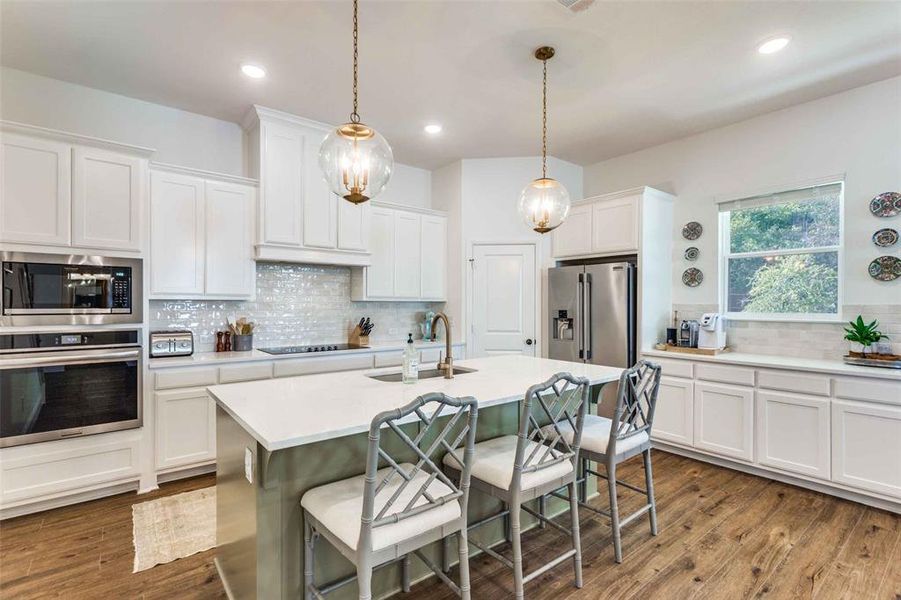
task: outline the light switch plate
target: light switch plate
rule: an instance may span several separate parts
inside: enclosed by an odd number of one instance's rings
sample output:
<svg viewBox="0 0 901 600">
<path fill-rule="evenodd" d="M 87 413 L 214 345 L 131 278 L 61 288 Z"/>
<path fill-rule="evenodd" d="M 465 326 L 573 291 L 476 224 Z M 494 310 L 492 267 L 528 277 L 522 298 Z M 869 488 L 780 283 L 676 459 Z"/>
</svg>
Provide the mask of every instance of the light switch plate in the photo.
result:
<svg viewBox="0 0 901 600">
<path fill-rule="evenodd" d="M 244 463 L 244 467 L 245 477 L 249 483 L 253 484 L 253 454 L 251 448 L 245 448 Z"/>
</svg>

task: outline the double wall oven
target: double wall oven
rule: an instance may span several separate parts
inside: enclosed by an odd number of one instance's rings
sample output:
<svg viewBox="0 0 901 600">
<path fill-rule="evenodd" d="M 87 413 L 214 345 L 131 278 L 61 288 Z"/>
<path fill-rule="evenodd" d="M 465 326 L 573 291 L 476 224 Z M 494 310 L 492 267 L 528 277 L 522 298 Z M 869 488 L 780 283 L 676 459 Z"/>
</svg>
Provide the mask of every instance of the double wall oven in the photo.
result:
<svg viewBox="0 0 901 600">
<path fill-rule="evenodd" d="M 8 252 L 2 252 L 0 315 L 0 448 L 139 427 L 142 419 L 142 366 L 141 329 L 120 329 L 123 324 L 141 325 L 142 320 L 142 262 L 138 259 Z"/>
</svg>

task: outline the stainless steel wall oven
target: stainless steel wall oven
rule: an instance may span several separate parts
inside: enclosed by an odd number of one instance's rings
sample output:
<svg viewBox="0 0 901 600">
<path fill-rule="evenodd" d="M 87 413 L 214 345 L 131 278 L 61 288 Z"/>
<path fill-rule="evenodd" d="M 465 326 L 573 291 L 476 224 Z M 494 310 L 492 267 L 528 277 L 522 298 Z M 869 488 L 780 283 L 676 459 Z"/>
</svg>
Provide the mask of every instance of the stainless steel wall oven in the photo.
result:
<svg viewBox="0 0 901 600">
<path fill-rule="evenodd" d="M 98 331 L 54 333 L 0 334 L 0 447 L 6 447 L 139 427 L 142 423 L 142 354 L 138 330 L 102 330 Z"/>
<path fill-rule="evenodd" d="M 2 263 L 2 297 L 0 301 L 0 325 L 9 326 L 110 324 L 115 323 L 142 323 L 142 260 L 136 259 L 91 256 L 4 252 L 0 256 Z"/>
</svg>

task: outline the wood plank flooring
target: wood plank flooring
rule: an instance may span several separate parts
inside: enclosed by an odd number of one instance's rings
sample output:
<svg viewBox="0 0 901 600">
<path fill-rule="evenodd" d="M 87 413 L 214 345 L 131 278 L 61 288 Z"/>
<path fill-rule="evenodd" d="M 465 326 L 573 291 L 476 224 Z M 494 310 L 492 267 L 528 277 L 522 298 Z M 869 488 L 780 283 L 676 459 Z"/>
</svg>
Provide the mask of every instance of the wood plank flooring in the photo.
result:
<svg viewBox="0 0 901 600">
<path fill-rule="evenodd" d="M 580 591 L 572 587 L 572 569 L 564 564 L 526 586 L 527 599 L 644 599 L 831 598 L 901 600 L 901 516 L 803 489 L 662 452 L 654 452 L 654 465 L 660 535 L 650 536 L 646 520 L 639 520 L 624 531 L 624 564 L 614 564 L 609 527 L 603 518 L 582 510 L 584 586 Z M 0 599 L 56 598 L 217 599 L 226 597 L 213 564 L 214 551 L 208 551 L 133 575 L 131 504 L 215 484 L 213 475 L 166 484 L 159 491 L 139 497 L 129 494 L 0 522 Z M 511 574 L 496 561 L 483 555 L 470 560 L 474 599 L 510 597 Z M 524 537 L 524 568 L 531 570 L 567 549 L 567 538 L 552 528 L 528 532 Z M 443 600 L 455 597 L 444 585 L 430 579 L 413 587 L 403 600 Z M 622 479 L 642 483 L 640 460 L 631 460 L 620 469 Z M 624 490 L 620 498 L 623 515 L 641 504 L 641 496 Z"/>
</svg>

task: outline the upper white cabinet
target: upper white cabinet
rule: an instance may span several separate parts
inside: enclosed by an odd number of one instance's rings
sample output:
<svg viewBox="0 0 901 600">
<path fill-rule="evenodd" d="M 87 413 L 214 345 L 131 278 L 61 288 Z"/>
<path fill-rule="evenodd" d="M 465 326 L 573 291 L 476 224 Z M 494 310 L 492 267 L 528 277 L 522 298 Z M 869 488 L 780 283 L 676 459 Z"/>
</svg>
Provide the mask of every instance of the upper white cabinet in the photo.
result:
<svg viewBox="0 0 901 600">
<path fill-rule="evenodd" d="M 370 264 L 369 243 L 369 204 L 354 206 L 331 192 L 318 164 L 319 147 L 330 128 L 326 125 L 256 105 L 249 115 L 245 126 L 250 147 L 250 171 L 260 178 L 259 218 L 255 255 L 260 260 L 363 266 Z"/>
<path fill-rule="evenodd" d="M 552 233 L 552 252 L 555 257 L 563 257 L 585 255 L 590 254 L 592 249 L 592 203 L 587 203 L 572 205 L 566 220 Z"/>
<path fill-rule="evenodd" d="M 140 219 L 143 200 L 146 161 L 140 158 L 98 149 L 83 147 L 75 147 L 73 157 L 72 234 L 73 246 L 125 250 L 140 250 Z"/>
<path fill-rule="evenodd" d="M 71 180 L 71 145 L 44 139 L 4 133 L 0 142 L 0 216 L 0 240 L 8 242 L 67 246 L 70 242 Z"/>
<path fill-rule="evenodd" d="M 552 250 L 554 258 L 562 258 L 597 255 L 638 253 L 641 245 L 641 219 L 658 219 L 650 203 L 659 197 L 670 196 L 649 188 L 639 188 L 617 193 L 585 199 L 573 205 L 567 218 L 552 234 Z"/>
<path fill-rule="evenodd" d="M 373 202 L 371 209 L 370 251 L 372 255 L 370 266 L 352 271 L 351 299 L 360 300 L 444 301 L 446 295 L 447 219 L 444 214 L 434 211 Z"/>
<path fill-rule="evenodd" d="M 623 198 L 600 200 L 592 203 L 592 242 L 591 246 L 592 252 L 597 254 L 637 251 L 639 246 L 639 217 L 641 196 L 631 196 Z"/>
<path fill-rule="evenodd" d="M 45 246 L 139 252 L 142 248 L 142 220 L 146 191 L 146 164 L 152 150 L 18 124 L 5 122 L 0 150 L 0 241 Z"/>
<path fill-rule="evenodd" d="M 252 182 L 231 177 L 231 181 L 206 178 L 186 169 L 175 172 L 165 167 L 151 171 L 151 229 L 150 292 L 151 298 L 248 298 L 254 295 L 253 233 L 255 188 Z"/>
</svg>

